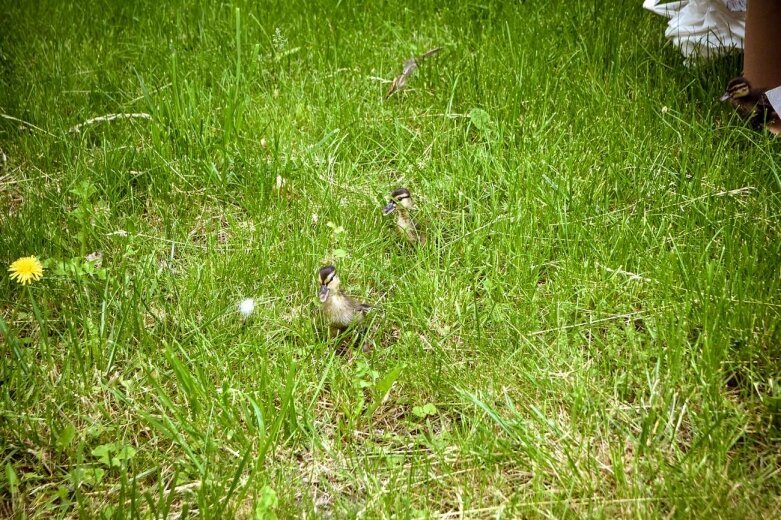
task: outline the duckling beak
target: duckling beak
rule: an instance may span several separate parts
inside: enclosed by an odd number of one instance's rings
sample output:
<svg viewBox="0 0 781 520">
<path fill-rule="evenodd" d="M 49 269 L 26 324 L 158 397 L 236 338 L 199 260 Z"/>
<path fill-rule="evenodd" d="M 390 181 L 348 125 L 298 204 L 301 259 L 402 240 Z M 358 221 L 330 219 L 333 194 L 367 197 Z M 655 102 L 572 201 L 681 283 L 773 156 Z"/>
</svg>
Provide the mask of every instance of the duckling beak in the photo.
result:
<svg viewBox="0 0 781 520">
<path fill-rule="evenodd" d="M 720 101 L 727 101 L 731 97 L 729 92 L 725 92 L 720 98 Z"/>
<path fill-rule="evenodd" d="M 383 215 L 387 215 L 394 211 L 396 206 L 396 203 L 392 200 L 382 209 Z"/>
<path fill-rule="evenodd" d="M 320 288 L 319 293 L 319 298 L 321 302 L 325 302 L 328 297 L 329 291 L 329 289 L 327 285 L 323 284 Z"/>
</svg>

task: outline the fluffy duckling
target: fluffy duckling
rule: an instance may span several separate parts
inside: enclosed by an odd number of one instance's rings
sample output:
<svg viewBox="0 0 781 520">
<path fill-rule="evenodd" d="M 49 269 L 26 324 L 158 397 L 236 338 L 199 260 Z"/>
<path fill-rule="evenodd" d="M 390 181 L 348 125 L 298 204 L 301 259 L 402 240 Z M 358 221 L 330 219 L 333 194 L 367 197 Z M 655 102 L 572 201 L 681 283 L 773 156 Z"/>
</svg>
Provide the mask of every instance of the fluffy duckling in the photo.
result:
<svg viewBox="0 0 781 520">
<path fill-rule="evenodd" d="M 731 101 L 742 113 L 748 117 L 750 122 L 755 128 L 760 129 L 764 126 L 779 120 L 779 116 L 775 111 L 762 90 L 752 88 L 751 84 L 743 77 L 736 77 L 729 81 L 725 92 L 720 99 L 722 101 Z"/>
<path fill-rule="evenodd" d="M 389 203 L 382 209 L 384 216 L 396 211 L 397 216 L 396 224 L 408 242 L 422 245 L 426 243 L 426 238 L 425 234 L 417 223 L 411 217 L 410 212 L 416 209 L 409 191 L 405 188 L 398 188 L 391 193 L 391 197 Z"/>
<path fill-rule="evenodd" d="M 727 85 L 725 93 L 720 98 L 721 101 L 734 100 L 742 99 L 748 101 L 752 100 L 757 101 L 760 93 L 758 91 L 752 90 L 750 83 L 743 77 L 737 77 L 730 80 Z"/>
<path fill-rule="evenodd" d="M 334 337 L 346 330 L 351 326 L 361 322 L 371 306 L 365 303 L 361 303 L 353 298 L 342 293 L 340 289 L 340 280 L 333 265 L 328 265 L 321 268 L 318 273 L 320 285 L 319 296 L 322 306 L 322 310 L 329 323 L 329 337 Z"/>
</svg>

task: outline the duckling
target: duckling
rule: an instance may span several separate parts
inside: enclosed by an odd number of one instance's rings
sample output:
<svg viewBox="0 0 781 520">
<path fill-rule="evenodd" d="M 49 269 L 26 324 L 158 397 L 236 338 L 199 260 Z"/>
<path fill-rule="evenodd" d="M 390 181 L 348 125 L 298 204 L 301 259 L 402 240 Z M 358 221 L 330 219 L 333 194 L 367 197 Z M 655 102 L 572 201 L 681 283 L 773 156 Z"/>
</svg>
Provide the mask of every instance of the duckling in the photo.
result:
<svg viewBox="0 0 781 520">
<path fill-rule="evenodd" d="M 742 76 L 740 77 L 736 77 L 730 80 L 727 85 L 726 90 L 720 98 L 720 101 L 743 99 L 750 101 L 752 97 L 755 102 L 758 98 L 758 93 L 752 90 L 750 83 Z"/>
<path fill-rule="evenodd" d="M 327 265 L 319 269 L 318 276 L 320 284 L 319 297 L 322 304 L 322 310 L 329 323 L 329 336 L 334 337 L 347 330 L 350 326 L 359 324 L 371 307 L 369 304 L 361 303 L 353 298 L 342 293 L 340 289 L 340 280 L 333 265 Z"/>
<path fill-rule="evenodd" d="M 729 81 L 725 92 L 720 99 L 722 101 L 730 101 L 747 117 L 754 128 L 761 129 L 763 126 L 772 124 L 780 118 L 773 108 L 766 96 L 761 90 L 752 88 L 750 83 L 743 77 L 736 77 Z"/>
<path fill-rule="evenodd" d="M 383 215 L 387 215 L 397 210 L 396 224 L 409 243 L 424 245 L 426 242 L 426 236 L 418 224 L 410 217 L 410 212 L 416 209 L 409 191 L 405 188 L 398 188 L 391 193 L 391 197 L 389 202 L 383 209 Z"/>
</svg>

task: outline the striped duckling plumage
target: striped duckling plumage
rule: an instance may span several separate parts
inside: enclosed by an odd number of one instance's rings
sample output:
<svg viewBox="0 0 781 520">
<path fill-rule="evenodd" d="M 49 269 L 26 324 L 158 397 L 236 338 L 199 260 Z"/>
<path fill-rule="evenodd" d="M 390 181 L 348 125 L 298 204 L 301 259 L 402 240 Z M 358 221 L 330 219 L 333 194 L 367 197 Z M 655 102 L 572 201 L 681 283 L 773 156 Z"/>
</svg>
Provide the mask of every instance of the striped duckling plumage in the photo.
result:
<svg viewBox="0 0 781 520">
<path fill-rule="evenodd" d="M 413 244 L 418 244 L 422 245 L 426 243 L 426 236 L 420 225 L 412 218 L 411 214 L 416 208 L 408 188 L 398 188 L 392 192 L 389 202 L 383 209 L 383 214 L 387 215 L 394 212 L 396 213 L 396 224 L 399 230 L 407 241 Z"/>
<path fill-rule="evenodd" d="M 330 337 L 334 337 L 345 331 L 352 326 L 361 323 L 371 306 L 361 302 L 343 293 L 340 288 L 340 280 L 333 265 L 326 265 L 319 270 L 318 279 L 320 284 L 319 297 L 322 307 L 322 311 L 328 322 Z"/>
<path fill-rule="evenodd" d="M 753 88 L 748 80 L 743 77 L 736 77 L 729 81 L 725 92 L 720 99 L 722 101 L 729 101 L 738 108 L 741 113 L 748 118 L 751 124 L 754 128 L 759 129 L 779 121 L 779 117 L 762 90 Z"/>
</svg>

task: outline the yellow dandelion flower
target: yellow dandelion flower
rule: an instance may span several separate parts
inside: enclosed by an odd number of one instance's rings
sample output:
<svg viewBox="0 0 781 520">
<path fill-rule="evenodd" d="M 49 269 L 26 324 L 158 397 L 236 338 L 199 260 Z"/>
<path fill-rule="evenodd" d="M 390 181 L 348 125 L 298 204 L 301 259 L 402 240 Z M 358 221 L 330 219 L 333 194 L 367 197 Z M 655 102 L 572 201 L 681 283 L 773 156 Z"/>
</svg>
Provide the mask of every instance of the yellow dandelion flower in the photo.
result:
<svg viewBox="0 0 781 520">
<path fill-rule="evenodd" d="M 23 285 L 27 285 L 33 281 L 39 281 L 43 276 L 43 267 L 40 261 L 34 256 L 22 257 L 12 263 L 8 270 L 11 273 L 10 278 Z"/>
</svg>

